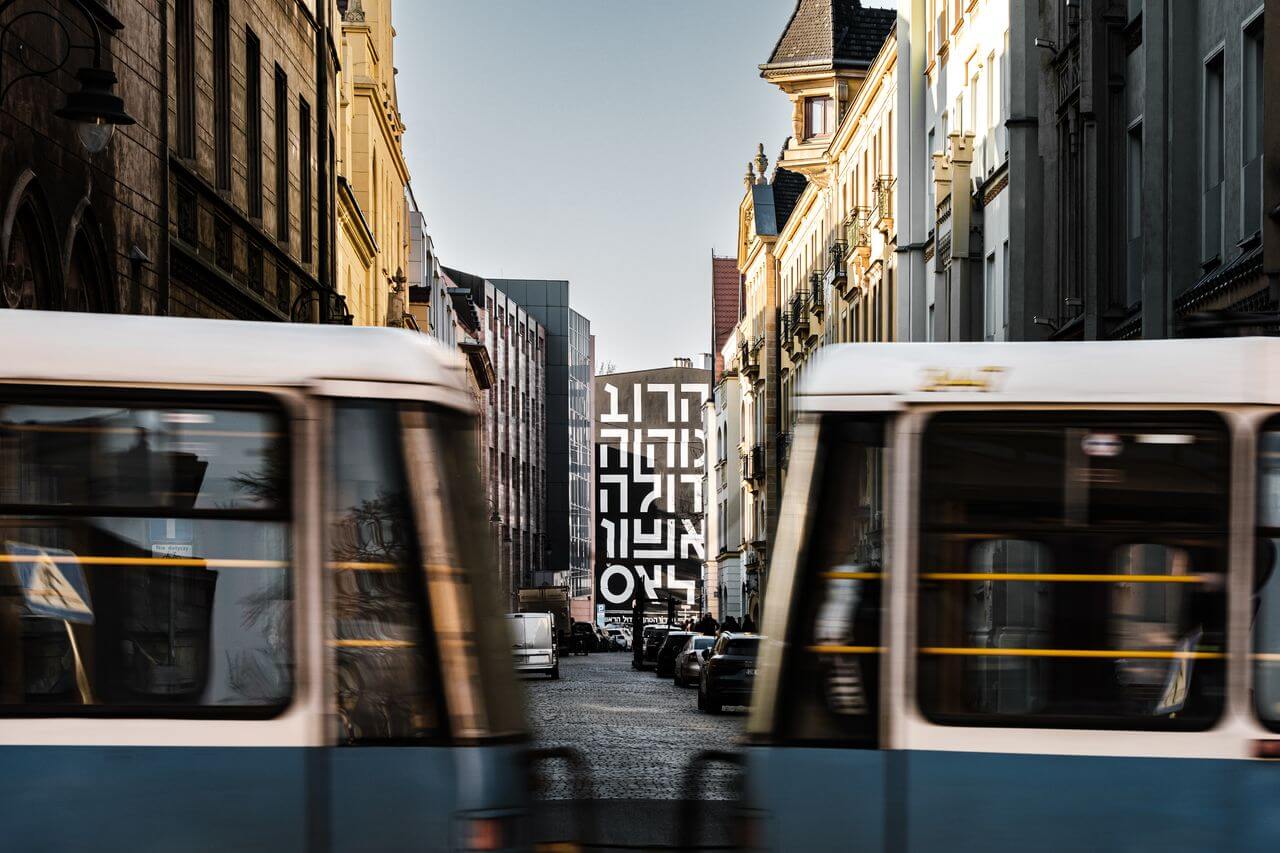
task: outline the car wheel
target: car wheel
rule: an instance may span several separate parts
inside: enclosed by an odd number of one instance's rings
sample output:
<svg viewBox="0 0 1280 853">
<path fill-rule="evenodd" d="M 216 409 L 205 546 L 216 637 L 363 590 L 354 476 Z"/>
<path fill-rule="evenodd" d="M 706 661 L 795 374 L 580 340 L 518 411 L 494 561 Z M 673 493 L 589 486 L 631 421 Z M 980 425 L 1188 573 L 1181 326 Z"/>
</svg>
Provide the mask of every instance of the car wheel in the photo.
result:
<svg viewBox="0 0 1280 853">
<path fill-rule="evenodd" d="M 549 674 L 550 680 L 558 680 L 560 676 L 559 666 L 557 661 L 557 663 L 552 669 Z"/>
<path fill-rule="evenodd" d="M 722 703 L 708 695 L 704 701 L 705 708 L 712 714 L 720 714 L 722 711 Z"/>
<path fill-rule="evenodd" d="M 680 687 L 684 687 L 684 681 L 681 676 L 681 672 L 679 668 L 677 668 L 673 678 L 675 686 Z"/>
<path fill-rule="evenodd" d="M 705 696 L 701 687 L 699 687 L 697 698 L 697 707 L 699 710 L 706 711 L 706 706 Z"/>
</svg>

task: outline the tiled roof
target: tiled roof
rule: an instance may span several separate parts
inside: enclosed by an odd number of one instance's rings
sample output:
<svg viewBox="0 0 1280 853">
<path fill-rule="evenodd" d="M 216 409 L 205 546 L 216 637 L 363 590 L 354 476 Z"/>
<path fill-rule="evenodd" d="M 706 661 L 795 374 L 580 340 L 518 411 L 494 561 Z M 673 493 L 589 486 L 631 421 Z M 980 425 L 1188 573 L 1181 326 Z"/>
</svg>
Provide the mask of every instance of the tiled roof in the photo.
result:
<svg viewBox="0 0 1280 853">
<path fill-rule="evenodd" d="M 869 67 L 895 24 L 897 15 L 895 10 L 863 7 L 860 0 L 797 0 L 796 8 L 764 69 L 809 64 Z"/>
<path fill-rule="evenodd" d="M 739 318 L 739 303 L 740 277 L 736 258 L 732 257 L 723 258 L 712 256 L 712 295 L 713 351 L 715 359 L 715 378 L 717 382 L 723 371 L 723 359 L 721 351 Z"/>
</svg>

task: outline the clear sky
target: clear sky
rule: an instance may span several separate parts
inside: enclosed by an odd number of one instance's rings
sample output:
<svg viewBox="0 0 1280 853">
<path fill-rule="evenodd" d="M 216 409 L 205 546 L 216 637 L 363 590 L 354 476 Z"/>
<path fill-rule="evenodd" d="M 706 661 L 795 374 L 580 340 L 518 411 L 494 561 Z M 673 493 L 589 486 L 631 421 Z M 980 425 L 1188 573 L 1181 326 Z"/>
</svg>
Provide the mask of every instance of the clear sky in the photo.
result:
<svg viewBox="0 0 1280 853">
<path fill-rule="evenodd" d="M 789 132 L 790 106 L 783 93 L 760 79 L 757 66 L 766 60 L 796 4 L 784 0 L 395 0 L 397 93 L 407 129 L 404 142 L 414 190 L 443 263 L 487 277 L 569 279 L 573 307 L 591 320 L 597 340 L 597 362 L 613 362 L 619 371 L 669 365 L 675 356 L 695 356 L 710 349 L 710 254 L 733 255 L 746 164 L 761 141 L 772 162 Z"/>
</svg>

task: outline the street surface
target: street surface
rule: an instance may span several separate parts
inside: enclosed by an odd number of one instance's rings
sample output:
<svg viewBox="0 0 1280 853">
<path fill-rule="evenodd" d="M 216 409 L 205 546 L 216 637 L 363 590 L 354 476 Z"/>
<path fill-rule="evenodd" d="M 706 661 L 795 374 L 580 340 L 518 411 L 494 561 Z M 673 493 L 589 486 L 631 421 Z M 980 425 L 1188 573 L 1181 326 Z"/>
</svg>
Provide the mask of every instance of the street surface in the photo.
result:
<svg viewBox="0 0 1280 853">
<path fill-rule="evenodd" d="M 527 707 L 537 747 L 568 746 L 580 751 L 591 770 L 597 841 L 602 849 L 626 845 L 666 846 L 673 844 L 677 810 L 683 791 L 685 770 L 690 758 L 702 749 L 732 749 L 741 735 L 746 716 L 745 709 L 733 708 L 718 716 L 696 710 L 696 688 L 676 688 L 670 678 L 659 679 L 650 671 L 633 671 L 630 652 L 561 657 L 561 680 L 526 679 Z M 564 765 L 544 764 L 543 785 L 538 823 L 540 839 L 560 838 L 578 814 L 571 777 Z M 726 844 L 732 820 L 730 802 L 734 769 L 713 764 L 703 771 L 704 784 L 695 799 L 710 802 L 698 807 L 706 824 L 702 843 L 717 846 Z"/>
</svg>

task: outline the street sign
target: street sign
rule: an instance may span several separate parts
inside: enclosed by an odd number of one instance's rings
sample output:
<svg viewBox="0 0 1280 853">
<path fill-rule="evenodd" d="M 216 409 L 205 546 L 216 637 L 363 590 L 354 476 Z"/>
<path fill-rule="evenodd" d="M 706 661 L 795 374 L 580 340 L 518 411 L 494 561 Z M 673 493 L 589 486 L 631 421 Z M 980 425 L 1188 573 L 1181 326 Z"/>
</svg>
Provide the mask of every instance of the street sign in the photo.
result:
<svg viewBox="0 0 1280 853">
<path fill-rule="evenodd" d="M 87 584 L 75 554 L 69 551 L 45 548 L 16 542 L 5 542 L 5 548 L 10 556 L 18 558 L 15 563 L 29 615 L 92 625 L 94 620 Z"/>
<path fill-rule="evenodd" d="M 597 604 L 596 609 L 596 622 L 600 627 L 604 627 L 605 623 L 605 615 L 606 609 L 604 604 Z"/>
</svg>

